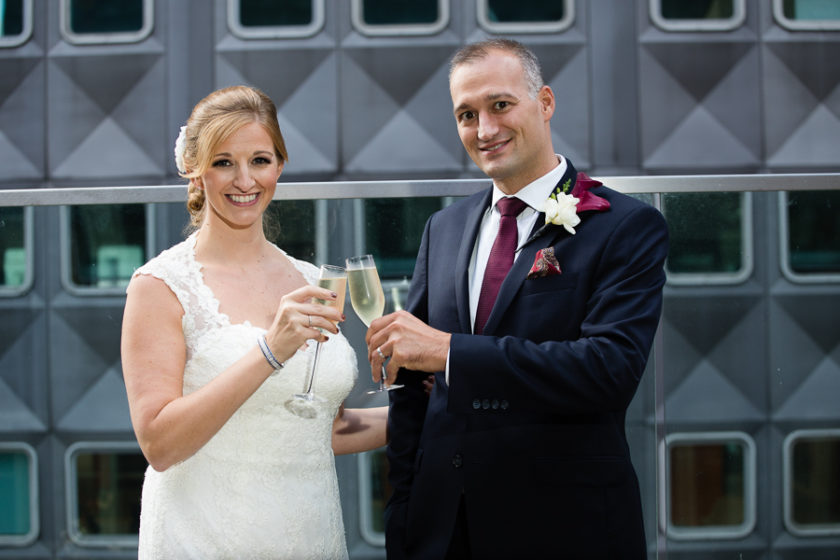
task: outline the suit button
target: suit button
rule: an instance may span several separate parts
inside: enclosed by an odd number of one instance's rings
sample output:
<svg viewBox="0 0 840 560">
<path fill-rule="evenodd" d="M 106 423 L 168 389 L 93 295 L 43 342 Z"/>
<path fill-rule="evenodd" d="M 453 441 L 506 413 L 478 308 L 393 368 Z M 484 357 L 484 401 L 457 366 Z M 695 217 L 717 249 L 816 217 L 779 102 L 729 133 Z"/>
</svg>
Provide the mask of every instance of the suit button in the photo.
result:
<svg viewBox="0 0 840 560">
<path fill-rule="evenodd" d="M 452 464 L 454 468 L 460 468 L 462 465 L 462 458 L 461 454 L 455 454 L 452 459 Z"/>
<path fill-rule="evenodd" d="M 475 399 L 472 404 L 473 408 L 476 410 L 477 410 L 481 407 L 481 403 L 479 399 Z"/>
<path fill-rule="evenodd" d="M 506 410 L 509 408 L 509 404 L 507 400 L 503 400 L 500 402 L 500 406 L 502 410 Z"/>
<path fill-rule="evenodd" d="M 500 405 L 499 401 L 497 399 L 493 399 L 491 403 L 491 408 L 494 410 L 498 410 Z"/>
<path fill-rule="evenodd" d="M 484 399 L 482 402 L 482 407 L 484 410 L 488 410 L 490 407 L 490 402 L 488 399 Z"/>
</svg>

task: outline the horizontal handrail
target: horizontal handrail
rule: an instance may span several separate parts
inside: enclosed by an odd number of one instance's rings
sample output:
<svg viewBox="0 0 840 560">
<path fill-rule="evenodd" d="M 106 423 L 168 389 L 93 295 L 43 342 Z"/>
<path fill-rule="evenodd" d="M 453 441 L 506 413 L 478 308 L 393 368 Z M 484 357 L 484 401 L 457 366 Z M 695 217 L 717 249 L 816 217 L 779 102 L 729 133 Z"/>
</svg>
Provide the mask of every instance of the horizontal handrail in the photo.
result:
<svg viewBox="0 0 840 560">
<path fill-rule="evenodd" d="M 816 174 L 762 174 L 647 176 L 616 176 L 594 177 L 616 190 L 630 194 L 687 192 L 720 192 L 830 190 L 840 189 L 840 173 Z M 408 180 L 301 182 L 279 183 L 274 196 L 275 200 L 383 198 L 466 196 L 488 187 L 488 179 L 441 179 L 437 180 Z M 36 206 L 183 202 L 186 198 L 186 184 L 174 185 L 82 187 L 16 189 L 0 190 L 0 206 Z"/>
</svg>

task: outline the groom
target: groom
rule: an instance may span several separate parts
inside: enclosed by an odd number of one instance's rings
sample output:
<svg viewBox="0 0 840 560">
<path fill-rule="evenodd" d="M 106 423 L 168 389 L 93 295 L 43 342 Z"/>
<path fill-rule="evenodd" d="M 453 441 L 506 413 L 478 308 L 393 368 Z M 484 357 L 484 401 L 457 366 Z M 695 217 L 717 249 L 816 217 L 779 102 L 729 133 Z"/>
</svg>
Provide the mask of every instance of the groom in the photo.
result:
<svg viewBox="0 0 840 560">
<path fill-rule="evenodd" d="M 406 309 L 375 321 L 366 335 L 374 378 L 386 357 L 389 383 L 398 379 L 406 387 L 391 393 L 388 453 L 393 494 L 386 511 L 388 559 L 497 558 L 642 559 L 647 556 L 639 490 L 625 435 L 625 414 L 643 373 L 660 316 L 667 241 L 666 222 L 656 209 L 607 188 L 576 171 L 567 159 L 554 153 L 549 122 L 556 108 L 554 93 L 543 83 L 536 56 L 518 42 L 496 39 L 463 47 L 453 58 L 450 69 L 450 89 L 459 136 L 471 158 L 493 181 L 492 188 L 452 205 L 432 216 L 425 227 Z M 436 378 L 428 399 L 422 381 L 429 372 Z"/>
</svg>

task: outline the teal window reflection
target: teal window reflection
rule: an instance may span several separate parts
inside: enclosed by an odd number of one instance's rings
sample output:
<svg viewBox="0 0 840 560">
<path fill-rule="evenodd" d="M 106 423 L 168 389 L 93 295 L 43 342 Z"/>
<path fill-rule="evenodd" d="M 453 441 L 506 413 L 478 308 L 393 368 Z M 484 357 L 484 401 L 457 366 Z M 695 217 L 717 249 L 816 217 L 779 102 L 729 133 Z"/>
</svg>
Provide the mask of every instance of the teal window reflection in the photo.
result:
<svg viewBox="0 0 840 560">
<path fill-rule="evenodd" d="M 24 207 L 5 207 L 0 209 L 0 287 L 20 288 L 26 283 L 27 257 L 24 240 Z"/>
<path fill-rule="evenodd" d="M 487 17 L 489 21 L 500 23 L 544 22 L 561 21 L 566 15 L 566 2 L 554 0 L 481 0 L 487 3 Z"/>
<path fill-rule="evenodd" d="M 710 32 L 729 31 L 735 29 L 743 24 L 746 18 L 746 5 L 745 0 L 650 0 L 650 18 L 659 27 L 667 31 L 691 31 Z"/>
<path fill-rule="evenodd" d="M 785 18 L 791 20 L 808 20 L 812 21 L 827 20 L 840 20 L 840 3 L 836 0 L 783 0 L 782 5 L 782 12 Z"/>
<path fill-rule="evenodd" d="M 744 195 L 740 193 L 711 192 L 707 193 L 668 193 L 663 196 L 663 212 L 668 221 L 670 236 L 670 248 L 665 267 L 669 273 L 679 275 L 709 275 L 722 274 L 733 275 L 743 272 L 746 267 L 744 251 L 745 242 L 744 235 L 748 229 L 744 227 L 745 213 Z"/>
<path fill-rule="evenodd" d="M 238 0 L 239 23 L 245 27 L 265 27 L 306 26 L 313 22 L 313 0 L 285 0 L 281 3 L 274 0 Z"/>
<path fill-rule="evenodd" d="M 440 17 L 438 0 L 360 0 L 362 5 L 362 21 L 368 25 L 388 25 L 429 24 L 437 22 Z"/>
<path fill-rule="evenodd" d="M 70 207 L 70 281 L 74 286 L 103 288 L 114 287 L 120 288 L 127 285 L 135 269 L 145 262 L 147 254 L 147 207 L 139 204 L 114 204 L 112 205 L 95 205 Z"/>
<path fill-rule="evenodd" d="M 3 536 L 21 536 L 29 534 L 32 530 L 31 519 L 32 498 L 30 494 L 31 459 L 28 454 L 22 451 L 10 449 L 0 449 L 0 543 L 4 542 Z"/>
<path fill-rule="evenodd" d="M 7 37 L 21 35 L 24 29 L 23 18 L 23 0 L 2 0 L 0 3 L 0 37 Z"/>
<path fill-rule="evenodd" d="M 733 17 L 735 12 L 734 4 L 734 0 L 660 0 L 660 6 L 662 18 L 673 20 L 728 19 Z"/>
<path fill-rule="evenodd" d="M 144 0 L 68 0 L 70 4 L 69 23 L 69 30 L 76 34 L 103 34 L 140 32 L 144 27 Z"/>
<path fill-rule="evenodd" d="M 840 208 L 840 191 L 799 191 L 787 193 L 787 197 L 788 265 L 791 271 L 798 274 L 840 274 L 840 220 L 837 213 Z"/>
<path fill-rule="evenodd" d="M 135 540 L 139 530 L 141 490 L 147 463 L 140 451 L 87 449 L 82 447 L 72 452 L 70 468 L 73 476 L 69 490 L 72 494 L 71 536 L 83 543 L 88 537 L 127 537 Z"/>
<path fill-rule="evenodd" d="M 395 199 L 364 199 L 366 251 L 374 255 L 380 275 L 384 279 L 398 279 L 412 276 L 417 255 L 425 224 L 431 214 L 442 208 L 443 198 L 431 198 Z"/>
</svg>

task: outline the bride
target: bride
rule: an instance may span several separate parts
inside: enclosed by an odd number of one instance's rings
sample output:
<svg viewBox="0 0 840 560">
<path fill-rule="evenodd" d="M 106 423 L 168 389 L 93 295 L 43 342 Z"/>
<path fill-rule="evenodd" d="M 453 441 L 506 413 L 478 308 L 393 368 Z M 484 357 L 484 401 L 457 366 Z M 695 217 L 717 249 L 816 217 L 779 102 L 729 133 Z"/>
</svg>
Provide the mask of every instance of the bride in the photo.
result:
<svg viewBox="0 0 840 560">
<path fill-rule="evenodd" d="M 239 86 L 215 91 L 196 105 L 176 144 L 176 163 L 182 176 L 189 179 L 188 206 L 195 231 L 184 241 L 168 249 L 137 270 L 128 287 L 121 342 L 122 365 L 135 435 L 149 464 L 143 485 L 139 546 L 139 558 L 305 558 L 320 559 L 348 557 L 333 455 L 374 449 L 385 444 L 387 408 L 344 409 L 342 403 L 354 385 L 357 373 L 355 353 L 335 325 L 345 317 L 333 307 L 313 303 L 312 299 L 335 300 L 336 294 L 317 286 L 318 268 L 293 258 L 265 239 L 262 221 L 287 158 L 274 103 L 260 90 Z M 322 342 L 314 392 L 325 399 L 315 419 L 295 417 L 282 404 L 302 388 L 314 349 L 307 341 Z"/>
</svg>

